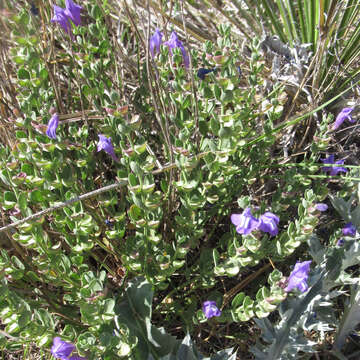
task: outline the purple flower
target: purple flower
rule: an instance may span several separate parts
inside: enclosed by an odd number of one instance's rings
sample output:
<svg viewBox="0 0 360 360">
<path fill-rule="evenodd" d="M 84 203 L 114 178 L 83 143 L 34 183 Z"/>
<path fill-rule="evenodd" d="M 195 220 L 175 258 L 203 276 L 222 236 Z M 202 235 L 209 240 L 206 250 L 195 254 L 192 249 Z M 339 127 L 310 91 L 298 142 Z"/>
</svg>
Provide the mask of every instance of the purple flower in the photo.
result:
<svg viewBox="0 0 360 360">
<path fill-rule="evenodd" d="M 339 239 L 336 244 L 336 245 L 340 247 L 344 245 L 344 240 L 343 239 Z"/>
<path fill-rule="evenodd" d="M 82 9 L 82 7 L 76 4 L 71 0 L 65 0 L 65 7 L 66 5 L 65 13 L 77 27 L 78 26 L 81 24 L 81 19 L 80 12 Z"/>
<path fill-rule="evenodd" d="M 157 27 L 154 34 L 154 35 L 150 37 L 149 45 L 150 47 L 150 52 L 153 58 L 155 55 L 155 47 L 157 52 L 160 52 L 160 46 L 162 42 L 162 39 L 163 35 Z"/>
<path fill-rule="evenodd" d="M 342 230 L 343 235 L 346 236 L 353 236 L 351 237 L 355 236 L 356 232 L 356 227 L 350 222 L 346 224 Z"/>
<path fill-rule="evenodd" d="M 278 234 L 278 230 L 277 226 L 279 222 L 279 217 L 278 217 L 274 214 L 270 212 L 267 212 L 260 216 L 259 223 L 259 229 L 264 232 L 268 232 L 271 236 L 275 236 Z"/>
<path fill-rule="evenodd" d="M 286 288 L 285 289 L 286 292 L 289 292 L 296 287 L 297 289 L 303 293 L 307 291 L 308 287 L 307 281 L 308 279 L 308 274 L 310 270 L 310 265 L 312 261 L 311 260 L 309 261 L 305 261 L 301 263 L 299 262 L 296 263 L 295 266 L 288 279 L 288 284 Z"/>
<path fill-rule="evenodd" d="M 63 341 L 62 341 L 60 337 L 55 337 L 53 340 L 53 344 L 51 348 L 51 352 L 54 357 L 58 359 L 64 360 L 68 360 L 69 357 L 72 352 L 75 348 L 74 344 Z"/>
<path fill-rule="evenodd" d="M 341 111 L 337 116 L 334 124 L 333 125 L 332 130 L 335 130 L 339 128 L 345 120 L 347 120 L 352 123 L 356 122 L 354 121 L 350 115 L 350 113 L 355 109 L 353 108 L 345 108 L 341 110 Z"/>
<path fill-rule="evenodd" d="M 221 315 L 221 311 L 217 308 L 216 303 L 215 301 L 205 301 L 202 306 L 202 310 L 204 313 L 207 319 L 214 317 L 214 316 L 217 317 Z"/>
<path fill-rule="evenodd" d="M 51 20 L 51 22 L 56 22 L 62 27 L 64 31 L 72 37 L 70 19 L 74 24 L 75 26 L 79 26 L 81 23 L 81 19 L 80 12 L 82 9 L 82 7 L 76 4 L 71 0 L 65 0 L 65 4 L 66 8 L 64 9 L 54 4 L 54 16 Z"/>
<path fill-rule="evenodd" d="M 57 113 L 54 113 L 49 122 L 48 125 L 46 132 L 46 133 L 49 138 L 56 139 L 56 132 L 59 122 L 59 118 Z"/>
<path fill-rule="evenodd" d="M 215 72 L 216 70 L 216 68 L 211 69 L 201 68 L 200 68 L 197 73 L 197 76 L 202 80 L 206 79 L 205 78 L 205 75 L 211 72 Z"/>
<path fill-rule="evenodd" d="M 315 204 L 316 211 L 317 210 L 323 212 L 327 210 L 328 209 L 328 205 L 324 203 L 319 203 Z"/>
<path fill-rule="evenodd" d="M 325 172 L 330 172 L 330 175 L 336 175 L 340 172 L 345 172 L 345 174 L 348 170 L 347 169 L 343 167 L 334 166 L 332 167 L 322 167 L 321 170 Z M 334 154 L 332 154 L 327 158 L 323 159 L 319 159 L 325 164 L 336 164 L 340 165 L 344 164 L 344 161 L 346 160 L 339 160 L 335 162 L 334 161 Z"/>
<path fill-rule="evenodd" d="M 233 214 L 231 215 L 231 219 L 232 223 L 236 226 L 236 231 L 241 234 L 246 235 L 250 234 L 252 231 L 258 228 L 259 222 L 256 218 L 252 216 L 251 211 L 249 207 L 244 210 L 242 214 Z"/>
<path fill-rule="evenodd" d="M 175 48 L 180 48 L 181 51 L 183 56 L 185 67 L 188 68 L 189 66 L 189 57 L 185 50 L 185 49 L 181 41 L 179 40 L 177 35 L 175 31 L 174 30 L 171 34 L 170 38 L 167 42 L 163 43 L 169 47 L 170 52 L 171 56 L 173 54 L 172 51 Z"/>
<path fill-rule="evenodd" d="M 113 146 L 111 142 L 111 138 L 108 138 L 103 135 L 100 134 L 99 137 L 99 141 L 97 145 L 97 150 L 98 152 L 102 150 L 103 150 L 110 155 L 113 159 L 113 160 L 118 162 L 119 161 L 115 154 Z"/>
<path fill-rule="evenodd" d="M 32 14 L 36 16 L 39 15 L 39 10 L 32 1 L 30 10 L 32 13 Z"/>
<path fill-rule="evenodd" d="M 54 5 L 54 15 L 52 19 L 51 18 L 51 22 L 59 24 L 65 32 L 71 36 L 72 36 L 71 30 L 71 26 L 67 14 L 65 13 L 65 9 L 62 8 L 56 5 Z"/>
</svg>

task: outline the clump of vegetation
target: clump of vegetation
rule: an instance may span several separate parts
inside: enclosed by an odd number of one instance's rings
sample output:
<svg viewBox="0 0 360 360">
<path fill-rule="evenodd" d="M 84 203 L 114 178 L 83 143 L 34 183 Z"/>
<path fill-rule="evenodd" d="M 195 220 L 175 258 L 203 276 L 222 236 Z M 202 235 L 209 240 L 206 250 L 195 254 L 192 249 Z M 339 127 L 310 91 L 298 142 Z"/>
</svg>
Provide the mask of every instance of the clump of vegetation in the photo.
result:
<svg viewBox="0 0 360 360">
<path fill-rule="evenodd" d="M 59 1 L 55 4 L 37 1 L 28 4 L 7 2 L 1 12 L 2 44 L 0 94 L 0 178 L 1 240 L 0 347 L 5 358 L 108 359 L 289 359 L 325 355 L 340 359 L 357 357 L 352 339 L 360 321 L 358 280 L 360 219 L 357 132 L 358 108 L 357 102 L 360 43 L 358 28 L 360 5 L 357 1 L 260 1 L 202 2 L 182 1 L 137 3 L 90 0 L 77 3 L 71 0 Z"/>
</svg>

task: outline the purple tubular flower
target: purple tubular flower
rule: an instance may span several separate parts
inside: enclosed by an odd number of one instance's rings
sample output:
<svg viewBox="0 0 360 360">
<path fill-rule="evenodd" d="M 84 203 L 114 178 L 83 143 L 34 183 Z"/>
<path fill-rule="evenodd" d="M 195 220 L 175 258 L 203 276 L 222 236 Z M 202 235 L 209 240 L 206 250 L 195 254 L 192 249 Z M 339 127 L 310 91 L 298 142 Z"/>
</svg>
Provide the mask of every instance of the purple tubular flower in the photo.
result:
<svg viewBox="0 0 360 360">
<path fill-rule="evenodd" d="M 48 124 L 48 126 L 46 132 L 46 133 L 49 138 L 56 139 L 56 132 L 59 122 L 59 118 L 57 113 L 55 113 L 51 118 Z"/>
<path fill-rule="evenodd" d="M 163 43 L 169 47 L 170 53 L 172 56 L 172 51 L 173 49 L 178 47 L 181 51 L 183 56 L 185 67 L 188 68 L 190 63 L 188 54 L 187 54 L 185 49 L 181 41 L 179 40 L 177 35 L 175 31 L 174 30 L 171 34 L 170 38 L 167 42 Z"/>
<path fill-rule="evenodd" d="M 343 239 L 339 239 L 336 244 L 336 245 L 340 247 L 344 245 L 344 240 Z"/>
<path fill-rule="evenodd" d="M 36 16 L 39 15 L 39 10 L 32 1 L 30 10 L 32 14 Z"/>
<path fill-rule="evenodd" d="M 206 79 L 205 78 L 205 74 L 206 76 L 208 73 L 215 72 L 216 70 L 216 68 L 211 69 L 201 68 L 200 68 L 197 73 L 197 76 L 202 80 Z"/>
<path fill-rule="evenodd" d="M 103 135 L 100 134 L 99 137 L 99 141 L 97 145 L 97 150 L 98 152 L 102 150 L 103 150 L 111 156 L 114 161 L 118 162 L 120 160 L 116 157 L 113 146 L 111 142 L 111 138 L 108 138 Z"/>
<path fill-rule="evenodd" d="M 158 28 L 156 28 L 155 33 L 150 37 L 149 46 L 150 48 L 150 52 L 153 58 L 155 55 L 155 48 L 157 52 L 160 53 L 160 46 L 162 42 L 162 39 L 163 35 Z"/>
<path fill-rule="evenodd" d="M 72 36 L 71 29 L 71 27 L 68 16 L 65 11 L 66 10 L 56 5 L 54 5 L 54 15 L 52 19 L 51 18 L 51 22 L 59 24 L 65 32 L 71 36 Z"/>
<path fill-rule="evenodd" d="M 342 172 L 346 173 L 348 171 L 347 169 L 343 167 L 334 166 L 332 167 L 322 167 L 321 170 L 325 172 L 330 172 L 330 175 L 334 176 L 335 175 L 336 175 L 340 172 Z M 332 154 L 327 158 L 323 159 L 319 159 L 325 164 L 334 164 L 343 165 L 345 160 L 339 160 L 335 162 L 334 159 L 334 154 Z"/>
<path fill-rule="evenodd" d="M 68 360 L 70 355 L 75 348 L 75 345 L 72 344 L 64 341 L 62 341 L 60 337 L 55 337 L 53 340 L 53 345 L 51 348 L 51 352 L 54 357 L 58 359 L 64 360 Z"/>
<path fill-rule="evenodd" d="M 351 236 L 351 237 L 355 236 L 356 232 L 356 227 L 350 222 L 346 224 L 342 230 L 343 235 L 346 236 Z"/>
<path fill-rule="evenodd" d="M 80 12 L 82 9 L 82 7 L 76 4 L 71 0 L 65 0 L 65 7 L 66 5 L 65 13 L 68 18 L 70 18 L 73 23 L 77 26 L 79 26 L 81 23 L 81 19 Z"/>
<path fill-rule="evenodd" d="M 218 317 L 221 315 L 221 311 L 217 308 L 216 303 L 215 301 L 205 301 L 202 306 L 202 310 L 204 313 L 207 319 L 214 317 Z"/>
<path fill-rule="evenodd" d="M 337 116 L 332 128 L 332 130 L 335 130 L 339 128 L 345 120 L 347 120 L 352 123 L 356 122 L 354 121 L 350 115 L 350 113 L 355 109 L 353 108 L 343 108 L 339 114 Z"/>
<path fill-rule="evenodd" d="M 319 204 L 315 204 L 316 211 L 317 210 L 323 212 L 327 210 L 328 209 L 328 205 L 324 203 L 317 203 Z"/>
<path fill-rule="evenodd" d="M 246 235 L 250 234 L 252 231 L 258 228 L 259 222 L 251 213 L 251 209 L 249 207 L 244 210 L 242 214 L 232 214 L 231 217 L 231 221 L 236 227 L 236 231 L 241 234 Z"/>
<path fill-rule="evenodd" d="M 288 279 L 288 284 L 286 288 L 285 289 L 286 292 L 290 292 L 292 289 L 296 288 L 303 293 L 307 291 L 308 287 L 307 281 L 308 279 L 308 274 L 310 270 L 310 265 L 312 261 L 311 260 L 309 261 L 305 261 L 301 263 L 299 262 L 296 263 L 295 266 Z"/>
<path fill-rule="evenodd" d="M 278 230 L 277 226 L 279 223 L 279 217 L 278 217 L 274 214 L 270 212 L 267 212 L 260 216 L 259 223 L 259 229 L 264 232 L 268 232 L 271 236 L 275 236 L 278 234 Z"/>
<path fill-rule="evenodd" d="M 71 30 L 71 25 L 70 20 L 78 27 L 81 23 L 81 19 L 80 12 L 82 9 L 82 7 L 76 4 L 71 0 L 65 0 L 66 9 L 64 9 L 54 4 L 54 16 L 51 20 L 51 22 L 59 24 L 67 34 L 69 34 L 72 39 L 73 37 Z"/>
</svg>

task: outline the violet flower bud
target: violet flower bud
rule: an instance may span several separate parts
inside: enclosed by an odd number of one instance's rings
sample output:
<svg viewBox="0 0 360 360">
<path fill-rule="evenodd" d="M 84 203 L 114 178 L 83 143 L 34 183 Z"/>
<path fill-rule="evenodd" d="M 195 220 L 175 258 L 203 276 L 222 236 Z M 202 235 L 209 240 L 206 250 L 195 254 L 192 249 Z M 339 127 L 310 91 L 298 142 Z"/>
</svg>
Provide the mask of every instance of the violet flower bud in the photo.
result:
<svg viewBox="0 0 360 360">
<path fill-rule="evenodd" d="M 174 30 L 171 34 L 170 38 L 167 42 L 163 43 L 169 47 L 170 52 L 171 56 L 173 54 L 172 51 L 175 48 L 180 48 L 181 51 L 183 56 L 184 62 L 185 67 L 188 68 L 190 63 L 189 57 L 181 41 L 179 40 L 177 35 L 175 31 Z"/>
<path fill-rule="evenodd" d="M 160 53 L 160 46 L 162 42 L 162 39 L 163 35 L 158 28 L 156 28 L 155 33 L 150 38 L 149 42 L 149 46 L 150 52 L 153 58 L 155 55 L 155 50 L 156 48 L 156 52 Z"/>
<path fill-rule="evenodd" d="M 321 212 L 323 212 L 327 210 L 328 209 L 328 205 L 324 203 L 319 203 L 315 204 L 316 211 L 317 210 Z"/>
<path fill-rule="evenodd" d="M 111 138 L 108 138 L 101 134 L 99 134 L 99 141 L 97 145 L 97 150 L 98 152 L 102 150 L 103 150 L 111 156 L 114 161 L 118 162 L 120 160 L 116 157 L 115 152 L 113 146 L 111 142 Z"/>
<path fill-rule="evenodd" d="M 197 73 L 198 79 L 199 77 L 202 81 L 203 80 L 205 79 L 205 75 L 209 73 L 217 71 L 216 70 L 216 68 L 210 69 L 200 68 Z"/>
<path fill-rule="evenodd" d="M 332 128 L 332 130 L 335 130 L 339 128 L 345 120 L 347 120 L 352 123 L 356 122 L 354 121 L 350 115 L 350 113 L 355 109 L 353 108 L 343 108 L 339 114 L 337 116 Z"/>
<path fill-rule="evenodd" d="M 57 113 L 54 113 L 49 122 L 48 125 L 46 132 L 46 133 L 49 138 L 56 139 L 56 132 L 59 122 L 59 118 Z"/>
</svg>

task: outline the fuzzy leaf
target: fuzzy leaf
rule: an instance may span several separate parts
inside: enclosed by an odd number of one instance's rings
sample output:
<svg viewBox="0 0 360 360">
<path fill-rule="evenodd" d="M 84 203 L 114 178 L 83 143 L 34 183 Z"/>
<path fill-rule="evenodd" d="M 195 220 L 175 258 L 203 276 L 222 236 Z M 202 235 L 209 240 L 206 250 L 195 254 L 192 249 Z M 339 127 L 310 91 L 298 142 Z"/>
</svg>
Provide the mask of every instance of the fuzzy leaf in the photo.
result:
<svg viewBox="0 0 360 360">
<path fill-rule="evenodd" d="M 267 341 L 272 343 L 269 347 L 263 349 L 257 343 L 257 346 L 251 348 L 251 352 L 255 355 L 255 360 L 277 360 L 289 358 L 288 355 L 295 355 L 298 350 L 307 351 L 311 348 L 312 343 L 310 342 L 305 343 L 305 339 L 298 337 L 292 329 L 298 323 L 310 304 L 314 299 L 322 290 L 324 271 L 318 275 L 317 282 L 310 288 L 306 294 L 302 295 L 295 300 L 291 301 L 286 301 L 282 303 L 289 306 L 282 316 L 282 320 L 276 330 L 273 330 L 270 322 L 264 320 L 261 322 L 257 321 L 266 335 Z M 283 354 L 286 348 L 286 355 L 284 358 Z M 288 346 L 294 344 L 297 346 Z"/>
<path fill-rule="evenodd" d="M 350 301 L 347 307 L 345 307 L 345 310 L 340 322 L 333 346 L 335 350 L 340 350 L 344 344 L 347 336 L 360 322 L 360 286 L 351 286 L 351 296 Z"/>
<path fill-rule="evenodd" d="M 206 358 L 198 352 L 191 339 L 188 333 L 181 343 L 181 341 L 166 333 L 164 329 L 155 327 L 151 323 L 151 311 L 153 295 L 152 286 L 142 278 L 137 278 L 130 282 L 126 292 L 125 300 L 115 307 L 116 316 L 114 320 L 119 330 L 122 324 L 126 324 L 129 330 L 131 336 L 136 337 L 138 341 L 136 346 L 133 350 L 131 358 L 135 360 L 141 360 L 145 359 L 150 360 L 156 359 L 165 360 L 235 360 L 235 354 L 231 354 L 233 349 L 226 349 L 219 352 L 210 358 Z"/>
<path fill-rule="evenodd" d="M 346 222 L 350 221 L 350 216 L 351 202 L 349 201 L 347 202 L 343 199 L 338 197 L 330 196 L 329 195 L 332 204 L 334 207 L 343 218 Z"/>
<path fill-rule="evenodd" d="M 137 337 L 138 343 L 132 354 L 134 359 L 139 360 L 148 359 L 150 355 L 154 354 L 156 358 L 170 354 L 177 347 L 178 342 L 175 338 L 168 334 L 162 329 L 157 328 L 151 324 L 151 312 L 153 293 L 151 284 L 150 284 L 140 277 L 129 283 L 126 293 L 126 300 L 116 306 L 115 311 L 117 315 L 116 321 L 126 324 L 129 329 L 130 334 Z"/>
<path fill-rule="evenodd" d="M 179 349 L 177 353 L 177 359 L 182 360 L 195 360 L 199 359 L 194 353 L 193 344 L 192 342 L 189 334 L 187 334 L 180 345 Z M 199 358 L 202 359 L 203 359 L 203 357 Z"/>
<path fill-rule="evenodd" d="M 210 357 L 210 360 L 236 360 L 236 353 L 237 352 L 233 353 L 233 348 L 228 348 L 230 349 L 225 349 L 220 351 L 216 354 Z M 204 360 L 206 360 L 205 358 Z"/>
</svg>

